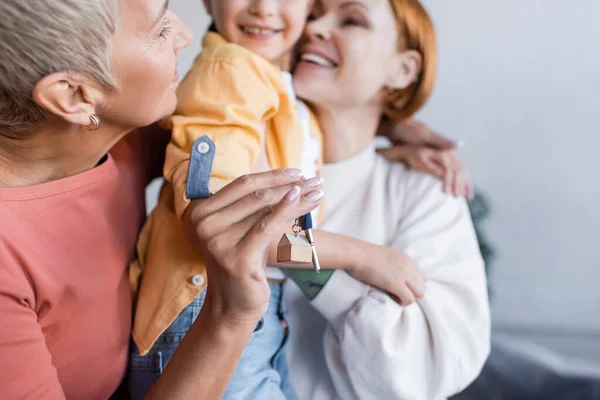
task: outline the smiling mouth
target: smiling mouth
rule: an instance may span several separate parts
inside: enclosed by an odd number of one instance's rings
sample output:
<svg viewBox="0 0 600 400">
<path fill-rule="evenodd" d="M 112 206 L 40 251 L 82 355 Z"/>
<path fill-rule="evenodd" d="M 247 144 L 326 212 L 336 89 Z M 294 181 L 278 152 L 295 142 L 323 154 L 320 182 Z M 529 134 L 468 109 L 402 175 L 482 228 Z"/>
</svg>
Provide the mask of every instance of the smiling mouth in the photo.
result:
<svg viewBox="0 0 600 400">
<path fill-rule="evenodd" d="M 320 55 L 312 53 L 305 53 L 300 56 L 300 61 L 302 61 L 323 67 L 330 68 L 334 68 L 338 66 L 338 64 Z"/>
<path fill-rule="evenodd" d="M 261 27 L 249 26 L 241 25 L 240 28 L 243 32 L 252 37 L 265 38 L 269 38 L 273 36 L 282 32 L 282 29 L 276 29 Z"/>
</svg>

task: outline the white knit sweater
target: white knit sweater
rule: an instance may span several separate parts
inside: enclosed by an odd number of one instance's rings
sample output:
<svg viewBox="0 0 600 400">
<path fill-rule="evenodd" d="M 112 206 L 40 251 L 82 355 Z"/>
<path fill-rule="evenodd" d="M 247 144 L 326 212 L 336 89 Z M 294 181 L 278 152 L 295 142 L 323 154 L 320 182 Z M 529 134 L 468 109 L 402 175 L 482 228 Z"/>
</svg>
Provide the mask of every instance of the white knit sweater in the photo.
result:
<svg viewBox="0 0 600 400">
<path fill-rule="evenodd" d="M 325 178 L 326 208 L 322 229 L 344 234 L 405 252 L 420 266 L 427 276 L 425 297 L 409 307 L 401 307 L 385 294 L 355 280 L 342 271 L 337 271 L 314 301 L 309 302 L 294 283 L 287 284 L 285 297 L 291 329 L 287 356 L 291 380 L 300 400 L 377 400 L 398 399 L 433 400 L 444 399 L 466 387 L 479 373 L 490 350 L 490 319 L 484 268 L 466 202 L 444 194 L 437 179 L 423 174 L 407 170 L 400 164 L 393 164 L 376 155 L 374 147 L 370 146 L 359 154 L 343 162 L 324 166 L 321 175 Z"/>
</svg>

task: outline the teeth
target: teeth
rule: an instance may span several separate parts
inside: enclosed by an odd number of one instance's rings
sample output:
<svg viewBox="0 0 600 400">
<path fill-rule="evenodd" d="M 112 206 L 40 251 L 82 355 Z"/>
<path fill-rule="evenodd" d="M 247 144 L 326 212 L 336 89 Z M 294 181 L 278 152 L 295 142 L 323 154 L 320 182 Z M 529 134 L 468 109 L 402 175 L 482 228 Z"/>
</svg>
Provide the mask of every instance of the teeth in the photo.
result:
<svg viewBox="0 0 600 400">
<path fill-rule="evenodd" d="M 307 53 L 301 56 L 301 60 L 311 62 L 321 66 L 328 67 L 334 67 L 333 63 L 323 57 L 320 56 L 315 54 Z"/>
<path fill-rule="evenodd" d="M 249 27 L 242 27 L 242 30 L 247 33 L 251 34 L 255 34 L 262 35 L 274 33 L 275 31 L 270 29 L 266 29 Z"/>
</svg>

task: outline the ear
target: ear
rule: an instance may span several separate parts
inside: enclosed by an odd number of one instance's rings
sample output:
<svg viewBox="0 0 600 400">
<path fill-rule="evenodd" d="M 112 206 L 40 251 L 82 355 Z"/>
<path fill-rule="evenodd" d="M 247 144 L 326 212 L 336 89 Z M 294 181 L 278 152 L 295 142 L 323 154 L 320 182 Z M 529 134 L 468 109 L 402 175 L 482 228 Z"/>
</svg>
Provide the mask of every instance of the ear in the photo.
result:
<svg viewBox="0 0 600 400">
<path fill-rule="evenodd" d="M 408 50 L 395 55 L 390 65 L 390 72 L 386 87 L 397 90 L 405 89 L 417 80 L 422 70 L 422 57 L 420 53 L 414 50 Z"/>
<path fill-rule="evenodd" d="M 104 99 L 104 95 L 100 88 L 93 81 L 82 74 L 63 72 L 58 72 L 49 75 L 41 79 L 34 88 L 33 95 L 33 100 L 39 105 L 51 113 L 60 117 L 71 124 L 86 126 L 90 123 L 90 116 L 95 113 L 98 106 Z"/>
</svg>

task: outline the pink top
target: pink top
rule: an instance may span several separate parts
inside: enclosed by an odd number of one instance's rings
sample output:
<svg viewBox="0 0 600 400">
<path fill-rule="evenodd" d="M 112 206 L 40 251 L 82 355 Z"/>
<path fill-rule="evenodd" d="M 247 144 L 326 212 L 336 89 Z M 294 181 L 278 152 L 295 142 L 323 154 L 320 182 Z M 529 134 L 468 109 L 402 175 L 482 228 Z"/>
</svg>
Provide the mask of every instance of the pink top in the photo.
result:
<svg viewBox="0 0 600 400">
<path fill-rule="evenodd" d="M 123 377 L 126 366 L 131 323 L 131 297 L 126 268 L 133 258 L 137 235 L 145 216 L 144 189 L 150 177 L 148 173 L 149 147 L 143 148 L 140 134 L 137 130 L 114 146 L 105 162 L 90 171 L 60 180 L 33 186 L 17 188 L 0 188 L 0 371 L 0 398 L 7 400 L 26 399 L 107 399 L 115 391 Z"/>
</svg>

